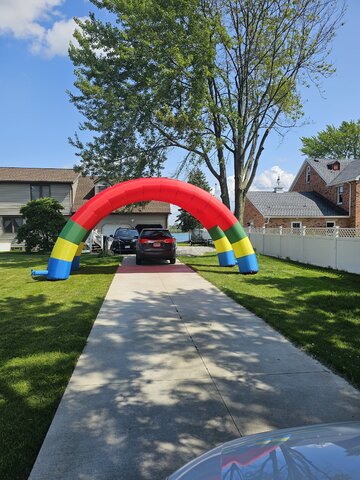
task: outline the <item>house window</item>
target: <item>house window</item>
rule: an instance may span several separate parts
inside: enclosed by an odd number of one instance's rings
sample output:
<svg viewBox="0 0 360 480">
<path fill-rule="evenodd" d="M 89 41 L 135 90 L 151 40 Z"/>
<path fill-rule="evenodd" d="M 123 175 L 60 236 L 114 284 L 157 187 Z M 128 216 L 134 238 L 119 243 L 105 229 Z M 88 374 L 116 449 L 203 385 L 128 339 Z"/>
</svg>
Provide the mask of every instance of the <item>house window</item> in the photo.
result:
<svg viewBox="0 0 360 480">
<path fill-rule="evenodd" d="M 104 184 L 104 183 L 102 184 L 100 183 L 95 185 L 95 195 L 99 193 L 109 187 L 109 184 Z"/>
<path fill-rule="evenodd" d="M 21 217 L 3 217 L 3 232 L 9 234 L 16 234 L 19 228 L 23 223 L 23 218 Z"/>
<path fill-rule="evenodd" d="M 306 171 L 306 183 L 310 183 L 311 175 L 311 167 L 309 166 L 307 166 Z"/>
<path fill-rule="evenodd" d="M 50 191 L 50 185 L 48 184 L 44 184 L 40 185 L 36 184 L 31 184 L 33 185 L 30 185 L 31 196 L 31 200 L 36 200 L 40 198 L 49 197 L 51 196 Z"/>
<path fill-rule="evenodd" d="M 296 231 L 299 231 L 302 227 L 302 222 L 296 221 L 292 222 L 291 223 L 291 228 Z"/>
<path fill-rule="evenodd" d="M 343 197 L 344 189 L 343 185 L 338 187 L 337 188 L 337 204 L 339 205 L 343 204 Z"/>
<path fill-rule="evenodd" d="M 326 221 L 326 228 L 334 228 L 336 226 L 335 221 Z"/>
</svg>

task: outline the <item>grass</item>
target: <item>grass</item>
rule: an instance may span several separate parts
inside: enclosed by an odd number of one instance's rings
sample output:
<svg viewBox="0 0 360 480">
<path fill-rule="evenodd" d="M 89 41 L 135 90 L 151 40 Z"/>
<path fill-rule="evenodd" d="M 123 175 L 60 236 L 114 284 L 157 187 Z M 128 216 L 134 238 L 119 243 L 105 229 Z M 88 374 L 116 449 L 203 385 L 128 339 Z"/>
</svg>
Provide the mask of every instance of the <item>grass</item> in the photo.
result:
<svg viewBox="0 0 360 480">
<path fill-rule="evenodd" d="M 48 256 L 0 253 L 0 452 L 0 480 L 23 480 L 27 478 L 77 360 L 86 342 L 87 337 L 119 261 L 118 257 L 102 257 L 84 256 L 81 269 L 64 282 L 33 281 L 30 277 L 30 268 L 45 268 Z M 360 387 L 360 276 L 259 256 L 260 272 L 255 276 L 239 276 L 236 268 L 218 268 L 216 254 L 198 257 L 179 257 L 189 265 L 235 300 L 257 314 L 299 346 L 350 380 L 356 386 Z"/>
<path fill-rule="evenodd" d="M 46 268 L 47 256 L 31 255 L 20 253 L 0 253 L 0 401 L 0 480 L 25 480 L 28 476 L 74 367 L 81 352 L 119 262 L 119 257 L 105 257 L 83 256 L 82 263 L 83 267 L 67 281 L 59 282 L 37 281 L 30 279 L 30 268 Z"/>
<path fill-rule="evenodd" d="M 346 378 L 356 386 L 360 388 L 360 276 L 353 274 L 310 266 L 258 255 L 260 271 L 256 276 L 237 275 L 237 267 L 219 268 L 215 254 L 198 257 L 180 257 L 181 261 L 190 266 L 229 296 L 262 318 L 294 343 Z"/>
</svg>

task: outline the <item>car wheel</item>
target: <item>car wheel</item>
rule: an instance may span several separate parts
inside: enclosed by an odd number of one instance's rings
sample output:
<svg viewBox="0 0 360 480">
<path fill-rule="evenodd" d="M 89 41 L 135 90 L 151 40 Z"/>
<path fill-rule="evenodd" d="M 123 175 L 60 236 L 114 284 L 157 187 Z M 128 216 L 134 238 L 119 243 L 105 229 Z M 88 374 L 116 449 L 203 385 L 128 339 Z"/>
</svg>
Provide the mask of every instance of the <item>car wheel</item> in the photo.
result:
<svg viewBox="0 0 360 480">
<path fill-rule="evenodd" d="M 173 259 L 170 259 L 170 264 L 175 264 L 176 263 L 176 259 L 175 258 L 171 258 Z"/>
<path fill-rule="evenodd" d="M 142 261 L 137 255 L 136 258 L 136 265 L 141 265 Z"/>
</svg>

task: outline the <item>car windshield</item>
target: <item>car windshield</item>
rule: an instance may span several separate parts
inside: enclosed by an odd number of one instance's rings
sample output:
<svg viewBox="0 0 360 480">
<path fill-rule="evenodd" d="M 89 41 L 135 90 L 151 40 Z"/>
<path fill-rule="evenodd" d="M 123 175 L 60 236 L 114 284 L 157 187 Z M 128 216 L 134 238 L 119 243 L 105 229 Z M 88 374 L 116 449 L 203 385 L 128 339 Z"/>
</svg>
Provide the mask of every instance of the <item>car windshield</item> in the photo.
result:
<svg viewBox="0 0 360 480">
<path fill-rule="evenodd" d="M 131 238 L 138 237 L 138 235 L 139 235 L 137 230 L 127 229 L 120 229 L 122 230 L 117 230 L 115 233 L 115 237 L 120 238 Z"/>
<path fill-rule="evenodd" d="M 167 230 L 147 230 L 143 229 L 141 233 L 141 237 L 144 237 L 154 239 L 170 238 L 172 237 L 171 233 Z"/>
</svg>

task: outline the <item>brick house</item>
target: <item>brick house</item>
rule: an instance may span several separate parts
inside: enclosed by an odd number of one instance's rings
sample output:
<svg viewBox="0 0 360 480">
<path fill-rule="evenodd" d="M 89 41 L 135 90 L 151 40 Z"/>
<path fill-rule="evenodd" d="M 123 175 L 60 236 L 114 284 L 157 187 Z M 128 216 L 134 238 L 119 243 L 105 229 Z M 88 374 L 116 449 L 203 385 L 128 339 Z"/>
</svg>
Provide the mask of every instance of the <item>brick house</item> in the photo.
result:
<svg viewBox="0 0 360 480">
<path fill-rule="evenodd" d="M 0 167 L 0 251 L 9 251 L 16 243 L 15 239 L 17 230 L 23 221 L 20 211 L 21 207 L 31 200 L 43 197 L 51 197 L 60 202 L 63 207 L 63 214 L 67 219 L 74 213 L 89 199 L 102 190 L 108 187 L 109 183 L 103 181 L 98 178 L 85 177 L 71 169 L 45 168 L 32 168 Z M 163 202 L 152 201 L 142 206 L 136 206 L 129 211 L 119 210 L 106 217 L 96 226 L 97 232 L 103 235 L 111 235 L 119 225 L 123 225 L 135 227 L 140 224 L 151 224 L 162 225 L 165 229 L 168 225 L 168 217 L 170 213 L 170 204 Z"/>
<path fill-rule="evenodd" d="M 281 187 L 275 187 L 273 192 L 249 192 L 246 199 L 244 214 L 244 224 L 259 227 L 266 225 L 268 227 L 291 227 L 296 228 L 304 226 L 309 227 L 337 227 L 360 228 L 360 160 L 345 160 L 305 159 L 288 192 L 283 192 Z"/>
</svg>

